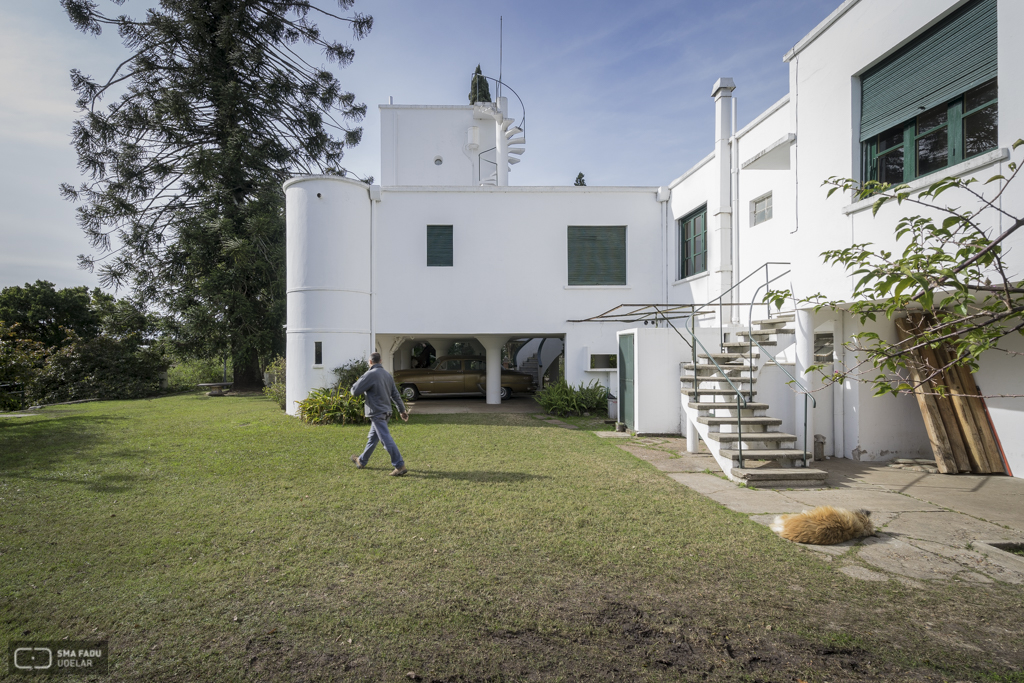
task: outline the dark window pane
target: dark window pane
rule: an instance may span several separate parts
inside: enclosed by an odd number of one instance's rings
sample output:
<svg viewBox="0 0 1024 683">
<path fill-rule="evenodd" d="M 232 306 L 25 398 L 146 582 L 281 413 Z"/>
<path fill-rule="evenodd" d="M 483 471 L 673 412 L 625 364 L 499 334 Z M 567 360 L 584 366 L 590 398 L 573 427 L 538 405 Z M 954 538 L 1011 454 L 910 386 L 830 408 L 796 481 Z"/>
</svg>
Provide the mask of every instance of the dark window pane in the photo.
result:
<svg viewBox="0 0 1024 683">
<path fill-rule="evenodd" d="M 991 150 L 996 148 L 998 142 L 997 137 L 997 104 L 993 104 L 964 118 L 964 154 L 965 158 Z"/>
<path fill-rule="evenodd" d="M 903 143 L 903 123 L 884 132 L 878 136 L 878 148 L 881 152 Z"/>
<path fill-rule="evenodd" d="M 878 181 L 885 183 L 898 184 L 903 182 L 904 178 L 904 150 L 899 148 L 878 158 Z"/>
<path fill-rule="evenodd" d="M 948 139 L 947 130 L 943 128 L 918 139 L 917 144 L 917 174 L 920 176 L 945 167 L 948 163 Z"/>
<path fill-rule="evenodd" d="M 965 100 L 964 111 L 970 111 L 976 108 L 994 100 L 997 98 L 997 80 L 993 79 L 969 91 L 965 95 Z"/>
<path fill-rule="evenodd" d="M 917 129 L 916 133 L 919 135 L 933 129 L 946 123 L 947 119 L 947 104 L 942 104 L 917 116 Z"/>
<path fill-rule="evenodd" d="M 314 344 L 314 365 L 321 365 L 323 361 L 322 358 L 322 342 L 316 341 Z"/>
</svg>

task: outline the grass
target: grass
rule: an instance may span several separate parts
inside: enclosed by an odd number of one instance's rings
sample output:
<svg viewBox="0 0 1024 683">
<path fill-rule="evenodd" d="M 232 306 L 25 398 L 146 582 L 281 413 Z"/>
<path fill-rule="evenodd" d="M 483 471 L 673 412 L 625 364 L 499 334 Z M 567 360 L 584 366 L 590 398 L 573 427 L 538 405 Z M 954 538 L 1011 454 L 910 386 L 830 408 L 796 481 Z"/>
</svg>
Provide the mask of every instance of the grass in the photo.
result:
<svg viewBox="0 0 1024 683">
<path fill-rule="evenodd" d="M 934 585 L 923 591 L 850 579 L 819 558 L 776 538 L 769 530 L 683 487 L 611 443 L 584 430 L 565 430 L 527 415 L 417 415 L 392 427 L 411 474 L 391 479 L 388 458 L 381 448 L 363 471 L 348 462 L 364 443 L 365 427 L 310 427 L 286 416 L 265 398 L 189 394 L 144 401 L 96 403 L 48 408 L 30 417 L 0 418 L 0 623 L 6 638 L 109 638 L 112 680 L 309 680 L 398 681 L 409 671 L 428 681 L 604 680 L 927 680 L 960 679 L 1021 680 L 1018 649 L 1024 620 L 1019 588 Z"/>
</svg>

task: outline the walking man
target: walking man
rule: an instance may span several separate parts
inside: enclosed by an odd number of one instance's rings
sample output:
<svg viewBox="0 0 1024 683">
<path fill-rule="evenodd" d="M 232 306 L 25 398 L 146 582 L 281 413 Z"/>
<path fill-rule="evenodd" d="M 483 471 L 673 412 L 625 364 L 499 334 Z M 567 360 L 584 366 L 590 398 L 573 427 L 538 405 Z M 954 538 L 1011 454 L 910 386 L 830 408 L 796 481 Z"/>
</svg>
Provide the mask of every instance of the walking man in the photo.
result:
<svg viewBox="0 0 1024 683">
<path fill-rule="evenodd" d="M 360 470 L 365 467 L 378 442 L 382 442 L 390 457 L 394 469 L 389 476 L 402 476 L 408 473 L 402 457 L 389 431 L 387 421 L 391 414 L 392 400 L 399 407 L 401 420 L 408 422 L 408 413 L 392 377 L 381 365 L 381 355 L 375 352 L 370 355 L 370 369 L 351 387 L 351 393 L 356 396 L 365 395 L 365 414 L 370 420 L 371 424 L 365 449 L 360 456 L 352 456 L 352 461 Z"/>
</svg>

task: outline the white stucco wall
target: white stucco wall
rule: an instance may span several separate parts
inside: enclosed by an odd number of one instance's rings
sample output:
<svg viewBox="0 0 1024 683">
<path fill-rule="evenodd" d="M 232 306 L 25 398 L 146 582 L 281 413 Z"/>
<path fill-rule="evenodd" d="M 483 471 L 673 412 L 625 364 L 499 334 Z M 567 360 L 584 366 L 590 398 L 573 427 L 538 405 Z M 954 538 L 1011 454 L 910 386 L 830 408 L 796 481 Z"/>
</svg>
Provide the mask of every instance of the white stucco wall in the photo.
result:
<svg viewBox="0 0 1024 683">
<path fill-rule="evenodd" d="M 709 216 L 713 208 L 713 194 L 717 188 L 716 179 L 719 168 L 718 161 L 713 154 L 703 160 L 670 185 L 671 191 L 669 219 L 668 252 L 669 301 L 673 303 L 683 303 L 704 302 L 710 300 L 709 289 L 710 266 L 708 271 L 683 279 L 679 279 L 681 246 L 677 221 L 704 205 L 709 207 Z"/>
<path fill-rule="evenodd" d="M 474 118 L 474 107 L 470 105 L 380 105 L 381 123 L 381 186 L 459 186 L 479 184 L 476 162 L 478 154 L 495 146 L 496 132 L 494 118 Z M 479 146 L 475 151 L 468 148 L 468 131 L 472 126 L 478 128 Z M 493 165 L 484 163 L 483 178 L 487 177 L 494 169 Z M 495 159 L 493 151 L 484 158 Z M 434 162 L 439 156 L 443 162 L 439 165 Z"/>
</svg>

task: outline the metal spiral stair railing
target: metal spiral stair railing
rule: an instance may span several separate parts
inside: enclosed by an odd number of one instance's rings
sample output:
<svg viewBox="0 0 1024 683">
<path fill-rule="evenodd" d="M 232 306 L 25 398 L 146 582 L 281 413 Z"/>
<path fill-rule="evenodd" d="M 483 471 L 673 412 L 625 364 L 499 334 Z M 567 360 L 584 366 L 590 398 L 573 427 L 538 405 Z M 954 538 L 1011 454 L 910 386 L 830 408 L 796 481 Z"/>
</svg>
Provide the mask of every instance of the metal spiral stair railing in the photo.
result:
<svg viewBox="0 0 1024 683">
<path fill-rule="evenodd" d="M 501 134 L 505 136 L 509 156 L 506 162 L 510 165 L 507 170 L 511 171 L 514 165 L 520 163 L 522 155 L 525 151 L 526 139 L 526 118 L 525 105 L 517 93 L 509 86 L 498 79 L 483 75 L 484 78 L 511 91 L 519 103 L 522 115 L 518 123 L 512 118 L 507 117 L 502 120 L 500 128 Z M 497 162 L 482 158 L 485 154 L 496 151 L 497 147 L 493 147 L 478 153 L 478 180 L 481 185 L 497 186 Z M 495 169 L 488 177 L 482 178 L 484 163 L 493 165 Z"/>
</svg>

